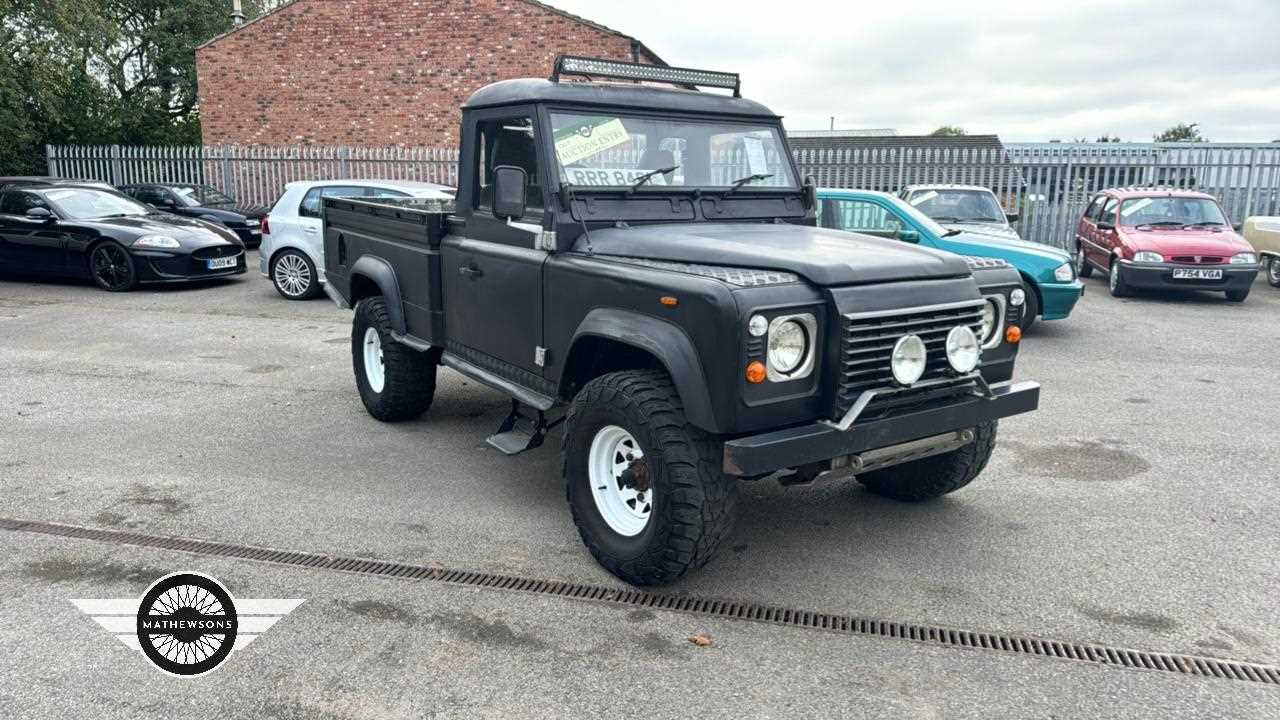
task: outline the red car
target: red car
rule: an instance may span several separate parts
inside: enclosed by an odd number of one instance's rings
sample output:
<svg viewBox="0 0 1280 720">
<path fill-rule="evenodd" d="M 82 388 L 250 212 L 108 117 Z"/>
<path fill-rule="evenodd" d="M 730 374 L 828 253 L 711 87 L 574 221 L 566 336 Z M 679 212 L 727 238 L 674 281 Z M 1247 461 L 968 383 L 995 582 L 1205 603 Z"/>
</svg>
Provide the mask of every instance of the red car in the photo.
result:
<svg viewBox="0 0 1280 720">
<path fill-rule="evenodd" d="M 1216 199 L 1204 193 L 1177 190 L 1124 188 L 1103 190 L 1093 197 L 1077 227 L 1075 258 L 1077 276 L 1089 278 L 1094 268 L 1109 275 L 1110 294 L 1119 297 L 1139 288 L 1169 288 L 1222 291 L 1231 302 L 1245 301 L 1258 271 L 1258 258 L 1249 243 L 1236 233 Z"/>
</svg>

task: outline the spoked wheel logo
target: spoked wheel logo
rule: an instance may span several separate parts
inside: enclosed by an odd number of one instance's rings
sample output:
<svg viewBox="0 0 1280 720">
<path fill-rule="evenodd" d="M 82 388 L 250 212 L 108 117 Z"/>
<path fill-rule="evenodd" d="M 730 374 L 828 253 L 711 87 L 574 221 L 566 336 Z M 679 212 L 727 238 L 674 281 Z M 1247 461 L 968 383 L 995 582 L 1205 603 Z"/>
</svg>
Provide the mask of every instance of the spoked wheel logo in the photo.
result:
<svg viewBox="0 0 1280 720">
<path fill-rule="evenodd" d="M 239 619 L 231 595 L 217 580 L 201 574 L 186 572 L 165 576 L 152 585 L 143 596 L 137 614 L 137 639 L 144 653 L 159 669 L 174 675 L 193 676 L 205 674 L 216 668 L 229 656 L 236 640 Z"/>
</svg>

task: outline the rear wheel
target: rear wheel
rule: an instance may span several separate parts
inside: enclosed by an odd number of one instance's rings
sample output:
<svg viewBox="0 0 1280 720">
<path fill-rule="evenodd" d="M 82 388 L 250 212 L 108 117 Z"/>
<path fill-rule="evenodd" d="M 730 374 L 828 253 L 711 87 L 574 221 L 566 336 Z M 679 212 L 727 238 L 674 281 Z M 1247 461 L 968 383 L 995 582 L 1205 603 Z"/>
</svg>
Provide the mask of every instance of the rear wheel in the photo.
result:
<svg viewBox="0 0 1280 720">
<path fill-rule="evenodd" d="M 270 275 L 274 286 L 280 295 L 290 300 L 308 300 L 319 296 L 321 290 L 317 270 L 314 264 L 306 254 L 296 250 L 288 249 L 280 252 L 271 260 Z"/>
<path fill-rule="evenodd" d="M 1264 258 L 1266 265 L 1266 275 L 1268 283 L 1273 287 L 1280 288 L 1280 258 L 1268 256 Z"/>
<path fill-rule="evenodd" d="M 679 397 L 669 377 L 661 371 L 625 371 L 604 375 L 584 385 L 567 414 L 563 448 L 563 472 L 572 515 L 584 544 L 605 570 L 636 586 L 668 583 L 707 563 L 730 532 L 736 506 L 737 480 L 721 472 L 721 442 L 687 423 Z"/>
<path fill-rule="evenodd" d="M 1075 263 L 1076 273 L 1079 278 L 1087 278 L 1092 275 L 1093 269 L 1088 261 L 1086 252 L 1083 244 L 1080 244 L 1077 249 Z"/>
<path fill-rule="evenodd" d="M 121 292 L 133 289 L 137 284 L 137 274 L 133 259 L 124 247 L 113 241 L 104 241 L 95 247 L 90 254 L 89 259 L 90 272 L 96 284 L 103 289 L 112 292 Z"/>
<path fill-rule="evenodd" d="M 434 395 L 437 366 L 428 355 L 393 340 L 389 311 L 382 295 L 361 300 L 355 308 L 352 336 L 352 359 L 358 390 L 369 414 L 378 420 L 392 422 L 417 418 L 430 407 Z"/>
<path fill-rule="evenodd" d="M 909 502 L 919 502 L 953 492 L 972 482 L 984 469 L 994 449 L 998 423 L 993 421 L 974 427 L 975 441 L 954 451 L 859 475 L 856 479 L 872 492 L 892 499 Z"/>
<path fill-rule="evenodd" d="M 1109 272 L 1109 292 L 1114 297 L 1126 297 L 1130 294 L 1130 290 L 1123 277 L 1123 270 L 1121 264 L 1116 257 L 1112 257 Z"/>
</svg>

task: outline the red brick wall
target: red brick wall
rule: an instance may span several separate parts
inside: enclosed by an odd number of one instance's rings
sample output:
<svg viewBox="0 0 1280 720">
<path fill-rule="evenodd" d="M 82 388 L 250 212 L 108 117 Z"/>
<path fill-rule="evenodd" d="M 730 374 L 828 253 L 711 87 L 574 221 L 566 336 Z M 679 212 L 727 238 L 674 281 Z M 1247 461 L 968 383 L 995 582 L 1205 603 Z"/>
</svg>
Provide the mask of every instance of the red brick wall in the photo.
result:
<svg viewBox="0 0 1280 720">
<path fill-rule="evenodd" d="M 547 77 L 557 53 L 571 53 L 631 60 L 631 41 L 522 0 L 299 0 L 196 51 L 202 133 L 205 143 L 396 145 L 456 146 L 461 104 L 474 90 L 493 81 L 518 77 Z"/>
</svg>

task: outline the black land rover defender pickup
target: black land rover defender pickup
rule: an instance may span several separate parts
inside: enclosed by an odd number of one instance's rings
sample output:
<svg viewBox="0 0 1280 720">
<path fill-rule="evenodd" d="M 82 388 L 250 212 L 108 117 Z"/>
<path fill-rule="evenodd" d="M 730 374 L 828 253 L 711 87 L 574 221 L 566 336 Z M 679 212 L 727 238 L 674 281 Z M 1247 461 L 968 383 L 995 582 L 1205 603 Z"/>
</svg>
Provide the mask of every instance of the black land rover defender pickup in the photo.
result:
<svg viewBox="0 0 1280 720">
<path fill-rule="evenodd" d="M 369 414 L 383 422 L 414 418 L 430 407 L 439 364 L 510 395 L 513 411 L 489 442 L 510 455 L 539 445 L 549 430 L 563 421 L 563 472 L 574 522 L 594 558 L 620 578 L 636 584 L 666 583 L 707 562 L 730 532 L 739 482 L 778 473 L 783 483 L 852 475 L 873 492 L 912 502 L 955 491 L 978 476 L 993 451 L 998 419 L 1037 408 L 1039 385 L 1011 381 L 1013 352 L 1002 329 L 1018 319 L 996 277 L 991 308 L 965 258 L 899 242 L 815 227 L 815 186 L 798 178 L 779 118 L 762 105 L 739 97 L 737 75 L 561 56 L 550 79 L 504 80 L 476 91 L 463 108 L 457 206 L 330 198 L 324 204 L 326 290 L 340 306 L 355 308 L 352 347 L 356 384 Z M 1000 358 L 986 381 L 982 358 Z M 729 88 L 733 94 L 696 91 L 694 86 Z M 595 78 L 590 82 L 562 82 L 565 75 Z"/>
</svg>

